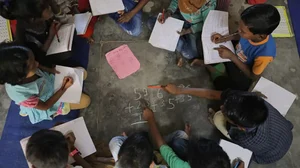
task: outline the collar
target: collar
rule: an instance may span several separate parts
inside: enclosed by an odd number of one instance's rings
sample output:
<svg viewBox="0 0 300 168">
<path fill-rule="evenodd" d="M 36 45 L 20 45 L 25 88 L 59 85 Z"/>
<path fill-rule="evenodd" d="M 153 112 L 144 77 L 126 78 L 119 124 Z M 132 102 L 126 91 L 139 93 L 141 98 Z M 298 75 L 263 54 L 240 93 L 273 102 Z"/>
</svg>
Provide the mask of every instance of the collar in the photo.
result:
<svg viewBox="0 0 300 168">
<path fill-rule="evenodd" d="M 248 40 L 250 44 L 254 45 L 255 46 L 261 45 L 267 43 L 269 39 L 269 34 L 266 39 L 265 39 L 260 42 L 254 42 L 250 40 Z"/>
</svg>

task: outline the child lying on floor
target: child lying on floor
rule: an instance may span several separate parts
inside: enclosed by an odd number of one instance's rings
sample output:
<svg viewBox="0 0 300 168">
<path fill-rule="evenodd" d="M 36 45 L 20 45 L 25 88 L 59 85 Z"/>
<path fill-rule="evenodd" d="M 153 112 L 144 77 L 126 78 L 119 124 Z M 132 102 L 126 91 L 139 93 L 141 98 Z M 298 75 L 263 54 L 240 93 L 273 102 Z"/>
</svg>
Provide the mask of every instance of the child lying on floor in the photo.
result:
<svg viewBox="0 0 300 168">
<path fill-rule="evenodd" d="M 5 84 L 6 91 L 8 95 L 16 104 L 20 105 L 20 116 L 28 116 L 30 120 L 33 124 L 46 120 L 52 120 L 54 116 L 68 114 L 70 110 L 87 108 L 90 103 L 90 98 L 86 94 L 82 94 L 79 104 L 71 104 L 58 101 L 60 98 L 73 83 L 73 79 L 70 77 L 65 77 L 62 86 L 58 91 L 54 92 L 54 73 L 59 73 L 52 69 L 41 66 L 38 62 L 35 61 L 33 52 L 29 48 L 13 43 L 2 43 L 0 46 L 0 84 Z M 87 75 L 85 70 L 84 80 Z"/>
</svg>

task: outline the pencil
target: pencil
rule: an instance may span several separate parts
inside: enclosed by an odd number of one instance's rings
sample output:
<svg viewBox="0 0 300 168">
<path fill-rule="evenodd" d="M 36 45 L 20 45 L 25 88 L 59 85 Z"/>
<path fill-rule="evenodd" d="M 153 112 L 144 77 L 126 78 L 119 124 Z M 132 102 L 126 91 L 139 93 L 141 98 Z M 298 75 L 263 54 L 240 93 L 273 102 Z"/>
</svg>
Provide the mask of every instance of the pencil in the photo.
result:
<svg viewBox="0 0 300 168">
<path fill-rule="evenodd" d="M 225 36 L 218 40 L 227 39 L 228 38 L 236 35 L 240 33 L 239 32 L 235 32 L 235 33 Z"/>
<path fill-rule="evenodd" d="M 148 88 L 153 89 L 161 89 L 162 87 L 162 85 L 148 85 Z"/>
<path fill-rule="evenodd" d="M 162 20 L 165 20 L 165 9 L 163 9 L 162 14 Z"/>
<path fill-rule="evenodd" d="M 54 27 L 56 36 L 59 43 L 60 43 L 60 39 L 58 35 L 58 31 L 56 27 L 56 24 Z"/>
</svg>

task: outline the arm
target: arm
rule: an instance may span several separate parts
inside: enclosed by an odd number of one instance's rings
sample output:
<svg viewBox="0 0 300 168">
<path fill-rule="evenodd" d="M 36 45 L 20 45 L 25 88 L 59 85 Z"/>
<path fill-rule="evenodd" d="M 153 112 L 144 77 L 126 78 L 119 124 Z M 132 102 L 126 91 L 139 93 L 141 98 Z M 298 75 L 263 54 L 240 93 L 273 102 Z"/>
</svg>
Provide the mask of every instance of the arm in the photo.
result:
<svg viewBox="0 0 300 168">
<path fill-rule="evenodd" d="M 61 73 L 55 70 L 57 69 L 53 68 L 49 68 L 44 66 L 40 64 L 39 64 L 38 68 L 42 70 L 43 71 L 47 72 L 51 74 L 56 74 L 56 73 L 58 74 Z"/>
<path fill-rule="evenodd" d="M 168 11 L 171 11 L 173 15 L 174 12 L 175 13 L 178 8 L 178 0 L 172 0 L 168 8 Z"/>
<path fill-rule="evenodd" d="M 42 47 L 42 50 L 46 52 L 47 52 L 47 51 L 49 48 L 56 34 L 56 30 L 58 31 L 61 25 L 61 24 L 55 21 L 53 21 L 50 28 L 49 34 L 47 39 Z"/>
<path fill-rule="evenodd" d="M 148 123 L 150 131 L 150 133 L 154 140 L 156 144 L 159 148 L 162 156 L 171 168 L 190 168 L 189 164 L 186 162 L 180 159 L 175 153 L 169 146 L 167 146 L 160 133 L 157 127 L 153 112 L 148 108 L 146 108 L 143 113 L 143 117 Z"/>
<path fill-rule="evenodd" d="M 216 100 L 220 100 L 222 92 L 220 91 L 213 90 L 200 88 L 180 88 L 176 86 L 173 84 L 169 84 L 165 86 L 164 85 L 163 89 L 168 92 L 172 94 L 178 95 L 179 94 L 187 94 L 203 98 L 211 99 Z"/>
<path fill-rule="evenodd" d="M 92 166 L 84 159 L 78 154 L 80 153 L 78 153 L 73 156 L 73 157 L 76 163 L 84 168 L 92 168 Z"/>
<path fill-rule="evenodd" d="M 62 87 L 51 97 L 45 102 L 42 101 L 40 99 L 38 103 L 35 107 L 37 109 L 42 110 L 46 110 L 52 107 L 60 98 L 73 83 L 73 79 L 69 77 L 65 77 L 63 83 Z"/>
<path fill-rule="evenodd" d="M 150 0 L 140 0 L 136 7 L 129 12 L 133 14 L 131 15 L 134 15 L 140 11 L 149 1 Z"/>
<path fill-rule="evenodd" d="M 253 80 L 257 80 L 260 76 L 261 75 L 255 75 L 251 70 L 248 65 L 247 65 L 240 61 L 236 55 L 232 56 L 230 59 L 247 77 L 248 77 Z"/>
</svg>

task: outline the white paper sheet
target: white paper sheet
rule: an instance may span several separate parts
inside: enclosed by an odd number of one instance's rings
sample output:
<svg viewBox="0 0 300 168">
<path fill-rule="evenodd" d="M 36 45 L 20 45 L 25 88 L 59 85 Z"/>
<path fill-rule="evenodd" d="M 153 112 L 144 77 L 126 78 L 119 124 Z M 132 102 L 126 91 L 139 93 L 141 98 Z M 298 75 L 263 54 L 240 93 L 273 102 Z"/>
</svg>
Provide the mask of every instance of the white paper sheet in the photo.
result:
<svg viewBox="0 0 300 168">
<path fill-rule="evenodd" d="M 81 35 L 85 34 L 88 26 L 91 20 L 92 16 L 93 15 L 89 12 L 85 13 L 77 14 L 74 16 L 75 28 L 76 26 L 77 35 Z"/>
<path fill-rule="evenodd" d="M 59 90 L 61 88 L 64 77 L 69 76 L 73 78 L 73 85 L 69 88 L 67 90 L 62 96 L 59 100 L 60 102 L 73 103 L 80 103 L 81 93 L 82 95 L 83 79 L 83 73 L 84 73 L 83 69 L 72 68 L 68 67 L 60 66 L 56 66 L 56 70 L 60 72 L 60 74 L 56 74 L 55 77 L 54 87 L 55 91 Z"/>
<path fill-rule="evenodd" d="M 72 47 L 73 40 L 75 28 L 75 25 L 73 24 L 63 24 L 58 31 L 58 34 L 60 41 L 59 43 L 56 36 L 54 37 L 50 46 L 47 52 L 47 55 L 50 55 L 64 52 L 71 51 Z"/>
<path fill-rule="evenodd" d="M 204 63 L 207 64 L 212 64 L 222 62 L 227 62 L 231 60 L 227 59 L 222 59 L 219 55 L 218 51 L 213 49 L 219 47 L 220 45 L 224 45 L 225 46 L 235 53 L 235 51 L 231 41 L 228 41 L 224 43 L 216 44 L 211 41 L 211 36 L 216 33 L 218 33 L 222 35 L 227 35 L 229 34 L 228 21 L 228 12 L 219 11 L 215 10 L 211 10 L 208 15 L 204 23 L 202 34 L 202 40 L 204 56 Z"/>
<path fill-rule="evenodd" d="M 83 117 L 81 117 L 76 119 L 58 126 L 51 128 L 52 130 L 56 130 L 62 132 L 64 135 L 70 132 L 73 132 L 75 136 L 76 139 L 75 143 L 75 147 L 81 152 L 81 155 L 83 158 L 88 156 L 96 152 L 96 149 L 94 144 L 89 133 L 84 120 Z M 28 137 L 21 140 L 20 143 L 23 150 L 24 155 L 26 155 L 26 146 L 30 137 Z M 69 164 L 74 163 L 74 162 L 73 158 L 69 157 Z M 31 168 L 31 164 L 28 162 L 27 162 L 29 167 Z"/>
<path fill-rule="evenodd" d="M 277 9 L 280 15 L 281 21 L 280 19 L 280 23 L 277 28 L 273 31 L 272 36 L 275 37 L 293 37 L 294 35 L 292 30 L 291 27 L 290 23 L 285 6 L 276 6 Z"/>
<path fill-rule="evenodd" d="M 166 23 L 163 24 L 159 23 L 157 19 L 153 30 L 150 37 L 149 42 L 151 44 L 155 47 L 161 48 L 164 49 L 171 51 L 175 51 L 180 35 L 177 32 L 182 30 L 184 22 L 178 19 L 177 19 L 170 17 L 164 22 Z"/>
<path fill-rule="evenodd" d="M 232 162 L 236 159 L 239 158 L 245 163 L 245 168 L 248 168 L 251 159 L 252 153 L 250 150 L 243 148 L 238 145 L 235 144 L 222 139 L 221 140 L 219 144 L 227 154 Z"/>
<path fill-rule="evenodd" d="M 262 76 L 256 85 L 253 90 L 253 92 L 258 91 L 262 93 L 268 97 L 265 100 L 278 110 L 283 116 L 285 116 L 296 98 L 296 95 L 290 92 L 278 85 L 274 83 L 263 77 Z"/>
<path fill-rule="evenodd" d="M 112 13 L 123 10 L 125 9 L 124 5 L 122 1 L 123 0 L 89 0 L 93 15 L 94 16 L 102 15 Z"/>
</svg>

